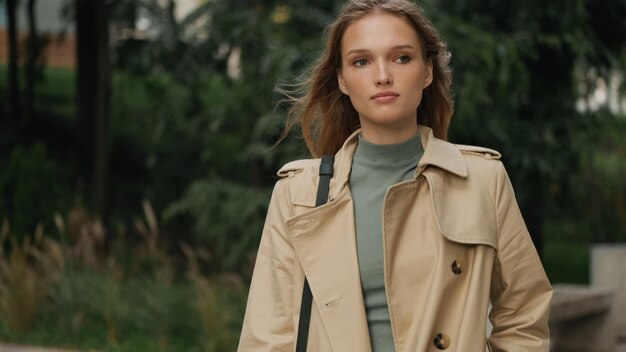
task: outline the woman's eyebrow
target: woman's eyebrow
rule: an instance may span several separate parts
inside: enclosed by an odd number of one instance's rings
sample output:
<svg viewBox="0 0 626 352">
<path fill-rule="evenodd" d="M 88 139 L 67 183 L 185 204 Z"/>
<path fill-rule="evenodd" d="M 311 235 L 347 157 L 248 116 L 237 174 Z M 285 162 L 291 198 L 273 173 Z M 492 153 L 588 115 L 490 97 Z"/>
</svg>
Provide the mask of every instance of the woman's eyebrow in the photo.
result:
<svg viewBox="0 0 626 352">
<path fill-rule="evenodd" d="M 405 44 L 401 45 L 396 45 L 390 48 L 390 50 L 412 50 L 416 48 L 412 45 L 408 44 Z M 352 49 L 347 52 L 347 55 L 353 54 L 357 54 L 366 53 L 370 52 L 372 50 L 366 49 Z"/>
<path fill-rule="evenodd" d="M 398 45 L 391 48 L 393 50 L 412 50 L 416 48 L 412 45 L 407 44 L 405 45 Z"/>
<path fill-rule="evenodd" d="M 371 50 L 365 49 L 352 49 L 347 52 L 347 55 L 353 54 L 357 54 L 366 53 L 370 51 Z"/>
</svg>

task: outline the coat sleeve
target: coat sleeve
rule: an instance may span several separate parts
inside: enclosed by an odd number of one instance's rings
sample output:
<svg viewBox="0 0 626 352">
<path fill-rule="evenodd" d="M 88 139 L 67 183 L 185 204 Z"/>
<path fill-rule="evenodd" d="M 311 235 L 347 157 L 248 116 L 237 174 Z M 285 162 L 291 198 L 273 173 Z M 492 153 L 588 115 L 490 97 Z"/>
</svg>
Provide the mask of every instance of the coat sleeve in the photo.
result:
<svg viewBox="0 0 626 352">
<path fill-rule="evenodd" d="M 284 188 L 285 180 L 280 180 L 274 188 L 261 238 L 252 278 L 241 335 L 238 348 L 238 352 L 251 351 L 259 352 L 280 351 L 293 351 L 295 342 L 292 315 L 292 277 L 295 254 L 287 233 L 285 222 L 289 215 L 289 204 Z"/>
<path fill-rule="evenodd" d="M 497 257 L 494 267 L 490 294 L 492 305 L 490 316 L 493 328 L 489 341 L 492 352 L 549 352 L 549 335 L 548 320 L 552 289 L 526 227 L 515 199 L 513 188 L 502 163 L 498 163 L 499 168 L 496 186 L 496 202 L 498 246 Z"/>
</svg>

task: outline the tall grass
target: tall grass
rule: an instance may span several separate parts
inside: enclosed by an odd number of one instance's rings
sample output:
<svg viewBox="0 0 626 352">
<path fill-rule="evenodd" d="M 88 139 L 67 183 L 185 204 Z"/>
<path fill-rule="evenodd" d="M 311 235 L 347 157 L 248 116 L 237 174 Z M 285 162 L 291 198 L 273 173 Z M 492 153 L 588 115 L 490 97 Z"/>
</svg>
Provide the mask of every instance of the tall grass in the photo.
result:
<svg viewBox="0 0 626 352">
<path fill-rule="evenodd" d="M 26 236 L 20 243 L 12 236 L 8 221 L 4 220 L 0 234 L 0 314 L 10 329 L 17 331 L 26 331 L 33 326 L 37 313 L 43 301 L 49 294 L 53 284 L 60 280 L 64 261 L 62 249 L 58 242 L 44 235 L 43 226 L 38 225 L 33 236 Z"/>
<path fill-rule="evenodd" d="M 15 317 L 31 316 L 29 324 L 22 324 L 20 330 L 2 316 L 0 320 L 0 339 L 13 342 L 102 351 L 232 351 L 236 349 L 245 303 L 246 288 L 241 278 L 234 274 L 206 275 L 212 268 L 210 249 L 199 245 L 184 245 L 180 248 L 166 245 L 161 236 L 158 216 L 148 202 L 143 202 L 143 215 L 134 220 L 132 230 L 128 232 L 121 227 L 112 232 L 106 228 L 97 216 L 92 216 L 78 206 L 64 216 L 55 215 L 55 223 L 63 241 L 57 242 L 44 235 L 42 226 L 18 248 L 6 222 L 2 231 L 3 254 L 2 279 L 23 277 L 18 268 L 28 266 L 12 264 L 11 257 L 27 257 L 31 259 L 21 261 L 13 259 L 15 263 L 27 263 L 38 270 L 43 262 L 40 258 L 56 258 L 57 262 L 45 265 L 51 272 L 33 271 L 39 273 L 37 280 L 25 281 L 13 280 L 11 285 L 26 285 L 30 290 L 28 295 L 45 294 L 22 305 L 21 312 L 9 311 Z M 3 307 L 13 305 L 12 301 L 24 295 L 3 289 L 11 287 L 1 282 L 3 290 L 0 297 Z M 45 290 L 34 289 L 35 282 L 40 285 L 46 281 Z M 29 256 L 21 253 L 36 253 Z"/>
<path fill-rule="evenodd" d="M 196 290 L 197 298 L 195 305 L 202 319 L 202 325 L 210 338 L 206 340 L 205 347 L 207 352 L 230 351 L 236 350 L 238 338 L 238 334 L 233 334 L 233 331 L 241 331 L 241 319 L 245 302 L 246 287 L 238 275 L 228 273 L 209 277 L 203 275 L 201 269 L 201 262 L 208 260 L 207 251 L 192 249 L 189 245 L 183 244 L 182 249 L 189 262 L 187 276 L 192 283 Z"/>
</svg>

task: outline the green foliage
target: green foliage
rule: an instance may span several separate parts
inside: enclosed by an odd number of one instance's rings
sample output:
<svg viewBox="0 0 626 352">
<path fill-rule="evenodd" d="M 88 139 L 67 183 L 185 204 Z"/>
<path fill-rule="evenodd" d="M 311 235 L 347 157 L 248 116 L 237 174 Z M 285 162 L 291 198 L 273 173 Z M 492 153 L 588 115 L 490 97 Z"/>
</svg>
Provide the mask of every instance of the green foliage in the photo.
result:
<svg viewBox="0 0 626 352">
<path fill-rule="evenodd" d="M 71 70 L 63 68 L 42 67 L 37 77 L 35 88 L 35 108 L 41 111 L 45 111 L 47 115 L 51 115 L 57 117 L 62 117 L 68 120 L 71 118 L 74 112 L 74 94 L 75 72 Z M 8 67 L 4 64 L 0 64 L 0 96 L 3 97 L 7 96 L 6 88 L 8 73 Z M 23 69 L 18 74 L 21 82 L 24 82 L 26 78 Z M 4 99 L 0 99 L 0 107 L 4 103 Z"/>
<path fill-rule="evenodd" d="M 334 1 L 312 4 L 302 1 L 287 3 L 263 3 L 253 7 L 235 2 L 206 2 L 180 21 L 171 21 L 167 8 L 152 0 L 137 4 L 152 22 L 156 40 L 139 43 L 130 41 L 117 47 L 112 118 L 113 133 L 116 137 L 119 158 L 136 160 L 128 173 L 145 175 L 140 188 L 129 182 L 118 182 L 126 198 L 146 197 L 154 203 L 157 210 L 166 209 L 168 229 L 177 232 L 185 231 L 184 224 L 192 220 L 194 237 L 210 245 L 214 270 L 245 270 L 249 265 L 249 257 L 258 242 L 274 173 L 285 162 L 301 155 L 304 147 L 287 141 L 278 148 L 272 148 L 284 120 L 284 111 L 275 108 L 276 98 L 272 91 L 280 79 L 290 80 L 312 61 L 321 44 L 319 34 L 330 19 L 336 6 Z M 129 175 L 119 174 L 120 180 L 127 180 Z M 128 7 L 122 5 L 119 9 L 126 11 Z"/>
<path fill-rule="evenodd" d="M 589 284 L 589 268 L 590 262 L 589 257 L 590 247 L 590 243 L 586 242 L 569 240 L 556 240 L 551 238 L 546 240 L 544 254 L 542 261 L 548 277 L 551 283 Z"/>
<path fill-rule="evenodd" d="M 199 239 L 206 241 L 209 245 L 210 250 L 214 260 L 213 264 L 218 271 L 240 269 L 249 265 L 249 258 L 258 244 L 259 230 L 262 226 L 270 192 L 270 188 L 260 188 L 256 189 L 227 180 L 217 179 L 210 179 L 193 182 L 181 200 L 170 206 L 166 212 L 166 218 L 182 214 L 191 214 L 194 219 L 194 230 Z"/>
<path fill-rule="evenodd" d="M 479 1 L 459 3 L 437 2 L 433 10 L 438 9 L 443 13 L 436 17 L 453 54 L 452 65 L 455 71 L 455 90 L 457 107 L 451 133 L 454 140 L 491 146 L 502 151 L 513 179 L 521 188 L 537 182 L 538 177 L 551 181 L 576 168 L 574 146 L 569 143 L 572 131 L 586 119 L 573 108 L 576 97 L 573 75 L 577 60 L 582 60 L 587 52 L 580 47 L 593 39 L 585 36 L 580 29 L 585 17 L 581 2 L 542 2 L 532 6 L 492 0 L 489 5 Z M 521 192 L 521 202 L 527 202 L 526 194 L 532 192 Z M 545 188 L 536 192 L 546 192 Z"/>
<path fill-rule="evenodd" d="M 579 204 L 579 209 L 582 218 L 586 220 L 590 226 L 593 234 L 593 240 L 597 242 L 607 242 L 626 241 L 626 212 L 626 184 L 623 177 L 626 173 L 626 141 L 623 136 L 626 126 L 626 118 L 613 118 L 605 113 L 599 113 L 597 117 L 599 125 L 588 136 L 584 143 L 585 147 L 581 152 L 581 159 L 582 171 L 572 178 L 576 185 L 581 187 L 573 188 L 574 204 Z"/>
<path fill-rule="evenodd" d="M 200 136 L 194 133 L 198 128 L 198 119 L 187 119 L 186 110 L 190 100 L 190 90 L 180 82 L 174 81 L 171 75 L 166 73 L 148 75 L 142 78 L 125 72 L 119 72 L 114 76 L 112 102 L 111 131 L 114 141 L 112 153 L 113 174 L 112 183 L 116 185 L 113 202 L 117 211 L 115 215 L 123 220 L 144 199 L 150 199 L 159 210 L 175 199 L 183 192 L 185 185 L 201 175 L 203 169 L 191 167 L 197 166 L 200 153 Z"/>
<path fill-rule="evenodd" d="M 37 223 L 42 221 L 46 224 L 50 224 L 52 219 L 52 209 L 63 208 L 68 202 L 68 188 L 63 186 L 64 176 L 64 171 L 58 163 L 47 155 L 46 148 L 43 144 L 38 143 L 31 146 L 16 146 L 6 158 L 0 157 L 0 195 L 0 215 L 11 220 L 13 232 L 20 238 L 27 232 L 32 231 Z"/>
</svg>

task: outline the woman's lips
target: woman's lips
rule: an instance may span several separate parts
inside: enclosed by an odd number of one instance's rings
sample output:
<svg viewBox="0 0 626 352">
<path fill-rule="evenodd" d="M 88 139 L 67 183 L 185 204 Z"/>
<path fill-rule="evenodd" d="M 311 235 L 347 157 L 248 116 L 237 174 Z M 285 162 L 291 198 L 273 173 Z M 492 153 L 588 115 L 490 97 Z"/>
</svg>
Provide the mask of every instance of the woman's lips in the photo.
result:
<svg viewBox="0 0 626 352">
<path fill-rule="evenodd" d="M 389 91 L 390 92 L 381 92 L 374 95 L 370 98 L 373 100 L 380 103 L 385 103 L 394 101 L 399 95 L 398 93 Z"/>
</svg>

